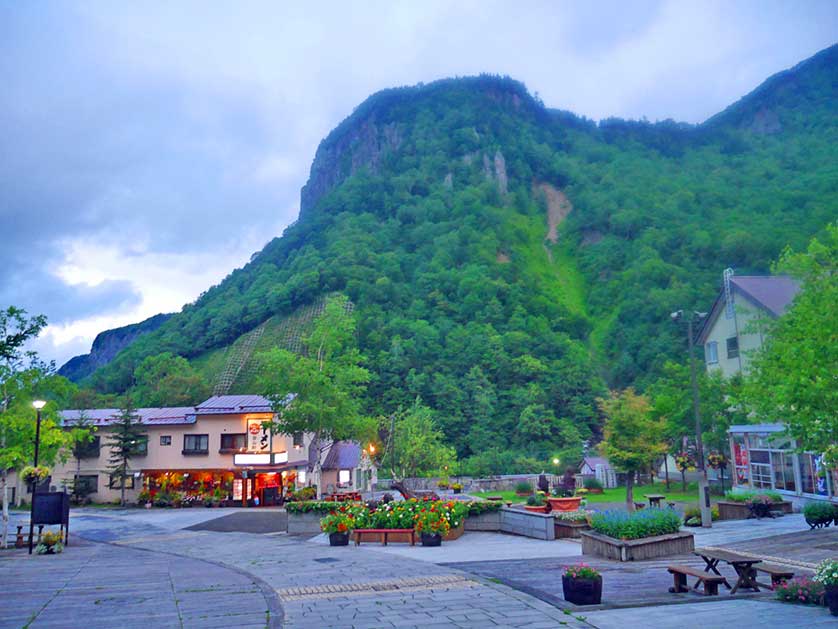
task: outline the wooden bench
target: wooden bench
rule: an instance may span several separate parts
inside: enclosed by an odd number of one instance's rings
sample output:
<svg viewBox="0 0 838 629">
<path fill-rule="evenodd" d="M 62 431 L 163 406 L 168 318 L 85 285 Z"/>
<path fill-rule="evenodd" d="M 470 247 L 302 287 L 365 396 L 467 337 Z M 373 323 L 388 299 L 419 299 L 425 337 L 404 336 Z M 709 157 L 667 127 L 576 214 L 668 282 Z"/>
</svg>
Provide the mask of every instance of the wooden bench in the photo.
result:
<svg viewBox="0 0 838 629">
<path fill-rule="evenodd" d="M 671 565 L 666 569 L 674 576 L 674 586 L 668 590 L 673 593 L 688 592 L 687 576 L 691 576 L 697 579 L 696 583 L 693 589 L 697 589 L 699 584 L 703 584 L 703 588 L 705 596 L 718 595 L 718 585 L 727 582 L 724 577 L 711 574 L 688 566 L 676 565 Z"/>
<path fill-rule="evenodd" d="M 756 570 L 769 574 L 771 577 L 771 589 L 774 589 L 784 581 L 792 579 L 794 576 L 794 571 L 771 564 L 759 563 L 754 566 Z"/>
<path fill-rule="evenodd" d="M 355 529 L 354 532 L 356 546 L 360 545 L 363 535 L 378 535 L 382 544 L 386 546 L 388 542 L 388 537 L 392 534 L 401 534 L 409 536 L 410 544 L 411 546 L 415 545 L 416 534 L 414 529 Z"/>
</svg>

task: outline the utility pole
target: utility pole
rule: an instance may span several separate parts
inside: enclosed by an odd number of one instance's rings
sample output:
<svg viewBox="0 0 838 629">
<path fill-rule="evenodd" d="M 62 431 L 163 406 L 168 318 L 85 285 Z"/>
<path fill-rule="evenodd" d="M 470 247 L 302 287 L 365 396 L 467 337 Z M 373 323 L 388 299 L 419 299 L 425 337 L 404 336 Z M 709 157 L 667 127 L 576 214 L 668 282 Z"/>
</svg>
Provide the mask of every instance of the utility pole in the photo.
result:
<svg viewBox="0 0 838 629">
<path fill-rule="evenodd" d="M 671 314 L 671 318 L 676 322 L 686 318 L 687 324 L 690 373 L 695 424 L 697 468 L 700 473 L 698 482 L 699 498 L 699 506 L 701 514 L 701 525 L 705 528 L 712 528 L 712 519 L 708 479 L 704 461 L 700 407 L 700 398 L 694 354 L 694 323 L 706 317 L 708 313 L 694 312 L 689 313 L 686 317 L 682 309 Z"/>
</svg>

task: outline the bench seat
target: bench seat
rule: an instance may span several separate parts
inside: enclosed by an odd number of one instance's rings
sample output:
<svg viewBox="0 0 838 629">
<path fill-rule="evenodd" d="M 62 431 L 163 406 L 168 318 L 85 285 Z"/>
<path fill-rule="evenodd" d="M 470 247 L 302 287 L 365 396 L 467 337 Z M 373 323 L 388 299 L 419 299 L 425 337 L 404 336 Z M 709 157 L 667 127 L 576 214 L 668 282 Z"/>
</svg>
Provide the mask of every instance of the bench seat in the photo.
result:
<svg viewBox="0 0 838 629">
<path fill-rule="evenodd" d="M 673 593 L 688 592 L 687 576 L 691 576 L 697 579 L 696 583 L 693 589 L 697 589 L 699 584 L 703 584 L 704 594 L 707 596 L 714 595 L 718 595 L 718 588 L 719 584 L 727 583 L 725 577 L 720 576 L 703 571 L 699 569 L 681 565 L 671 565 L 666 569 L 674 576 L 674 585 L 669 591 Z"/>
<path fill-rule="evenodd" d="M 771 564 L 760 563 L 753 566 L 757 570 L 771 575 L 771 579 L 772 589 L 774 589 L 783 582 L 792 579 L 794 576 L 794 571 L 777 565 Z"/>
<path fill-rule="evenodd" d="M 415 545 L 416 534 L 414 529 L 355 529 L 353 532 L 356 546 L 360 545 L 362 538 L 366 535 L 370 536 L 377 535 L 382 544 L 386 546 L 390 535 L 395 534 L 408 535 L 410 545 Z"/>
</svg>

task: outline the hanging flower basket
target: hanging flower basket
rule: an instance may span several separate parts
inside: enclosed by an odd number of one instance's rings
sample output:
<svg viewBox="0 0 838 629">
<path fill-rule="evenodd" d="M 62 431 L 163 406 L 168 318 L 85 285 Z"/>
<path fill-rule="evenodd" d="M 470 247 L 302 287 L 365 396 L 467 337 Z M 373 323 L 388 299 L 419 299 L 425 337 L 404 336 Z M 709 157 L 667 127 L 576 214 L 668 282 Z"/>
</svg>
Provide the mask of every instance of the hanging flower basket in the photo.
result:
<svg viewBox="0 0 838 629">
<path fill-rule="evenodd" d="M 28 484 L 35 483 L 40 484 L 50 477 L 51 471 L 49 467 L 45 466 L 25 466 L 19 476 Z"/>
</svg>

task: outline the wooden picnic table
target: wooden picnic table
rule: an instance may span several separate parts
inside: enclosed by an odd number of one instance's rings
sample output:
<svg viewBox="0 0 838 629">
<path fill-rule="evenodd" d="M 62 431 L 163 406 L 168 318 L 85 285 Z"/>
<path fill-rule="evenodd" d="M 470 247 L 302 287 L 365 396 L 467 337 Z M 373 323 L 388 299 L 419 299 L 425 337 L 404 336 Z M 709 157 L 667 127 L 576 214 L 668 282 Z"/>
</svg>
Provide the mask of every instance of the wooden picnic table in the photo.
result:
<svg viewBox="0 0 838 629">
<path fill-rule="evenodd" d="M 666 495 L 656 494 L 648 494 L 645 495 L 649 502 L 650 507 L 656 507 L 660 508 L 660 502 L 666 498 Z"/>
<path fill-rule="evenodd" d="M 698 548 L 693 552 L 704 560 L 706 565 L 705 572 L 713 572 L 721 577 L 717 567 L 720 562 L 731 564 L 738 576 L 736 584 L 732 588 L 725 578 L 724 585 L 731 590 L 731 595 L 736 593 L 738 589 L 743 588 L 758 591 L 760 587 L 771 590 L 771 587 L 756 580 L 756 571 L 753 566 L 762 562 L 758 558 L 737 552 L 720 549 Z"/>
</svg>

